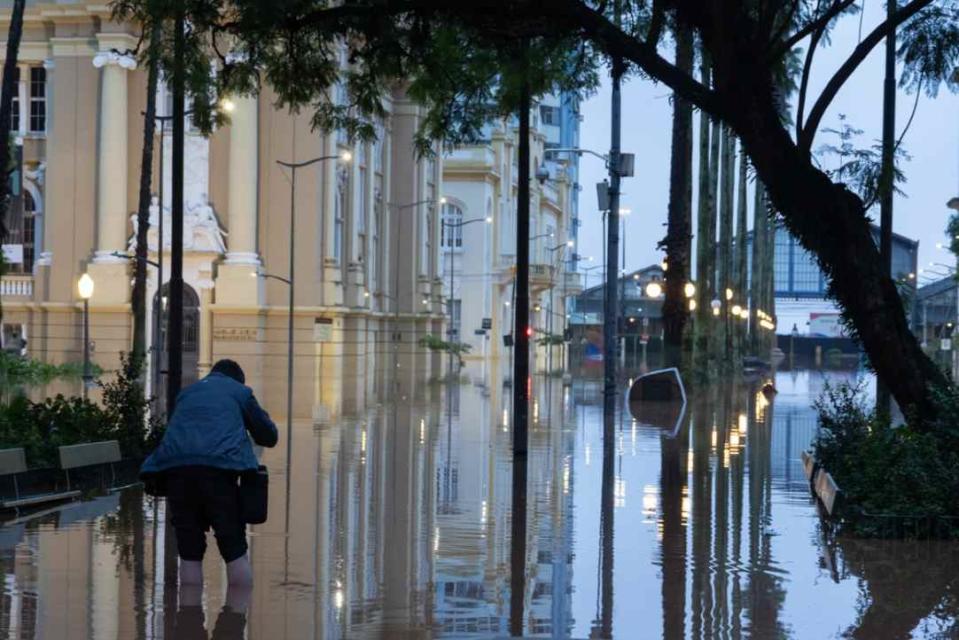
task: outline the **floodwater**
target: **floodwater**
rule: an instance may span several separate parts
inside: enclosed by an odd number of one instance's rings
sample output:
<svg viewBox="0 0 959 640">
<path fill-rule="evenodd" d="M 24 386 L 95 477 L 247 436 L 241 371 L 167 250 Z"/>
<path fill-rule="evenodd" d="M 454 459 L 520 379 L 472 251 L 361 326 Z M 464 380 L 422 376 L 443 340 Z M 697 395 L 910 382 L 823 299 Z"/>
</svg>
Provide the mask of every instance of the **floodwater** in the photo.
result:
<svg viewBox="0 0 959 640">
<path fill-rule="evenodd" d="M 817 429 L 811 404 L 827 381 L 856 380 L 858 373 L 786 372 L 775 374 L 779 394 L 767 398 L 756 385 L 732 384 L 693 395 L 678 431 L 634 422 L 627 410 L 616 416 L 614 445 L 604 470 L 602 401 L 599 381 L 579 379 L 566 388 L 559 379 L 533 378 L 532 391 L 525 564 L 518 574 L 510 558 L 512 437 L 509 387 L 428 386 L 413 399 L 380 403 L 330 422 L 298 421 L 293 428 L 290 483 L 287 479 L 285 426 L 279 446 L 262 454 L 271 474 L 270 521 L 251 528 L 250 545 L 256 581 L 251 592 L 227 592 L 222 567 L 211 536 L 203 592 L 169 587 L 171 549 L 167 546 L 164 504 L 145 497 L 137 488 L 23 517 L 0 528 L 0 560 L 4 581 L 0 626 L 1 638 L 177 638 L 253 638 L 257 639 L 495 637 L 509 636 L 511 577 L 524 577 L 521 620 L 526 636 L 588 638 L 610 633 L 617 638 L 951 638 L 959 636 L 959 544 L 937 542 L 870 542 L 833 539 L 822 531 L 798 459 Z M 604 480 L 611 497 L 603 514 Z"/>
</svg>

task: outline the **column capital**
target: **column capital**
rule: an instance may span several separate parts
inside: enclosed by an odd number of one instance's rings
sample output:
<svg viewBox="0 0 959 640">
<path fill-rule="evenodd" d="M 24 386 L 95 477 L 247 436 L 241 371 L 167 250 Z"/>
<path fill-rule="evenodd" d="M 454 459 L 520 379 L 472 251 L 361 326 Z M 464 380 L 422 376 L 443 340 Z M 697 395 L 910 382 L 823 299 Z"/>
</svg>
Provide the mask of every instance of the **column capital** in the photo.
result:
<svg viewBox="0 0 959 640">
<path fill-rule="evenodd" d="M 100 51 L 93 58 L 93 65 L 97 68 L 101 68 L 110 65 L 116 65 L 127 70 L 134 70 L 137 66 L 135 58 L 130 55 L 121 53 L 114 51 Z"/>
</svg>

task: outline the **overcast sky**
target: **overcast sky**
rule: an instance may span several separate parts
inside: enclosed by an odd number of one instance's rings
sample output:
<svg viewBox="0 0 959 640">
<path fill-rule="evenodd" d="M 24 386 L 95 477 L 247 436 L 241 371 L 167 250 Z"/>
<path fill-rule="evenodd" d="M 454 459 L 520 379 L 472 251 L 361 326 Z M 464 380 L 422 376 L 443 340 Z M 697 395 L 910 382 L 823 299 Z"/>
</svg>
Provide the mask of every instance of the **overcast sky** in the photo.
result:
<svg viewBox="0 0 959 640">
<path fill-rule="evenodd" d="M 953 263 L 946 252 L 934 246 L 945 239 L 944 229 L 950 210 L 944 205 L 948 199 L 959 194 L 959 98 L 943 86 L 935 99 L 920 97 L 916 115 L 902 145 L 913 158 L 902 165 L 908 181 L 903 187 L 907 197 L 896 197 L 894 209 L 894 231 L 920 241 L 920 267 L 931 262 Z M 632 79 L 623 85 L 622 151 L 636 154 L 635 177 L 623 180 L 622 206 L 633 211 L 626 221 L 626 269 L 635 269 L 661 260 L 662 254 L 655 249 L 657 241 L 664 236 L 668 198 L 672 108 L 669 88 L 646 80 Z M 823 121 L 823 127 L 838 127 L 838 114 L 845 114 L 849 123 L 864 131 L 859 146 L 865 146 L 881 136 L 883 67 L 883 45 L 879 45 L 842 89 Z M 583 155 L 580 167 L 582 225 L 579 254 L 594 257 L 598 265 L 602 254 L 602 222 L 597 210 L 595 184 L 607 176 L 600 160 Z M 830 45 L 816 52 L 807 104 L 811 104 L 829 78 L 858 43 L 859 17 L 842 18 Z M 606 153 L 610 143 L 610 91 L 608 78 L 601 90 L 582 105 L 581 146 Z M 913 107 L 915 96 L 899 91 L 897 103 L 897 133 L 901 132 Z M 868 1 L 863 18 L 863 33 L 868 33 L 882 18 L 883 4 Z M 831 135 L 820 131 L 813 148 L 830 141 Z M 878 221 L 878 205 L 869 213 Z M 664 55 L 672 59 L 671 50 Z M 698 113 L 693 122 L 698 125 Z"/>
</svg>

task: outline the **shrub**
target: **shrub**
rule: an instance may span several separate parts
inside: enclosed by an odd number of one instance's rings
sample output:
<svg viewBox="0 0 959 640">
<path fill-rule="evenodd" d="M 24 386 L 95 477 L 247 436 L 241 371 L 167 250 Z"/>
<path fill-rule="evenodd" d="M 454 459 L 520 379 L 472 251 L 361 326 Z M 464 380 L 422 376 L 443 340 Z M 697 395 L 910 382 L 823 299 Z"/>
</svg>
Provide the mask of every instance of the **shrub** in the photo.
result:
<svg viewBox="0 0 959 640">
<path fill-rule="evenodd" d="M 56 365 L 24 357 L 0 350 L 0 381 L 6 386 L 12 386 L 45 384 L 59 378 L 79 378 L 82 374 L 83 364 L 73 362 Z M 94 365 L 94 375 L 99 375 L 103 371 Z"/>
<path fill-rule="evenodd" d="M 431 334 L 428 334 L 419 340 L 419 345 L 433 351 L 439 351 L 453 354 L 456 358 L 460 367 L 464 365 L 463 355 L 469 353 L 472 347 L 470 344 L 458 342 L 447 342 L 438 337 Z"/>
<path fill-rule="evenodd" d="M 115 439 L 119 441 L 123 455 L 129 457 L 140 457 L 152 448 L 162 435 L 162 429 L 158 421 L 147 418 L 149 402 L 145 397 L 139 378 L 140 365 L 124 354 L 121 368 L 115 381 L 104 384 L 103 407 L 83 398 L 58 395 L 40 402 L 33 402 L 22 396 L 16 396 L 5 404 L 0 404 L 0 448 L 23 447 L 30 467 L 49 467 L 58 464 L 58 447 L 72 444 Z"/>
<path fill-rule="evenodd" d="M 841 525 L 850 533 L 868 537 L 888 535 L 890 521 L 931 522 L 959 516 L 959 450 L 955 424 L 920 430 L 907 425 L 893 426 L 887 418 L 879 416 L 863 402 L 860 388 L 844 385 L 828 387 L 814 406 L 819 414 L 820 430 L 814 444 L 814 454 L 818 463 L 832 475 L 841 490 L 844 502 Z M 959 417 L 959 403 L 954 393 L 950 393 L 942 401 Z M 952 536 L 954 527 L 948 526 L 945 530 Z M 936 530 L 944 530 L 935 524 Z"/>
</svg>

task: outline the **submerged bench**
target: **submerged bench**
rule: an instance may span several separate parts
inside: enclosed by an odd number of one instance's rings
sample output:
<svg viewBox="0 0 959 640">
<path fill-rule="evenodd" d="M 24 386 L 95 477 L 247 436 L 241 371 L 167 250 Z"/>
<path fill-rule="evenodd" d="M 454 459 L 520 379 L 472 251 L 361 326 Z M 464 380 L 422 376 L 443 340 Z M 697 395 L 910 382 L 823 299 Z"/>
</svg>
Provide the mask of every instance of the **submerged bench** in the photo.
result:
<svg viewBox="0 0 959 640">
<path fill-rule="evenodd" d="M 68 500 L 79 496 L 81 492 L 77 490 L 69 490 L 62 492 L 50 492 L 25 496 L 21 495 L 17 475 L 28 471 L 24 448 L 0 449 L 0 476 L 12 476 L 14 491 L 14 499 L 0 502 L 0 508 L 12 509 L 55 501 Z"/>
<path fill-rule="evenodd" d="M 64 446 L 59 447 L 60 466 L 65 471 L 68 491 L 71 487 L 70 470 L 85 467 L 102 464 L 109 464 L 112 476 L 112 483 L 115 483 L 116 476 L 113 464 L 121 460 L 119 444 L 116 440 L 105 441 Z"/>
<path fill-rule="evenodd" d="M 58 449 L 60 468 L 64 472 L 66 483 L 66 491 L 54 491 L 25 495 L 21 495 L 18 476 L 28 471 L 23 448 L 0 450 L 0 476 L 12 476 L 14 492 L 14 498 L 0 501 L 0 509 L 15 509 L 49 502 L 68 500 L 79 497 L 82 491 L 74 488 L 70 471 L 97 465 L 109 465 L 111 473 L 111 485 L 116 483 L 116 475 L 114 464 L 122 460 L 118 440 L 106 441 L 63 446 Z"/>
</svg>

